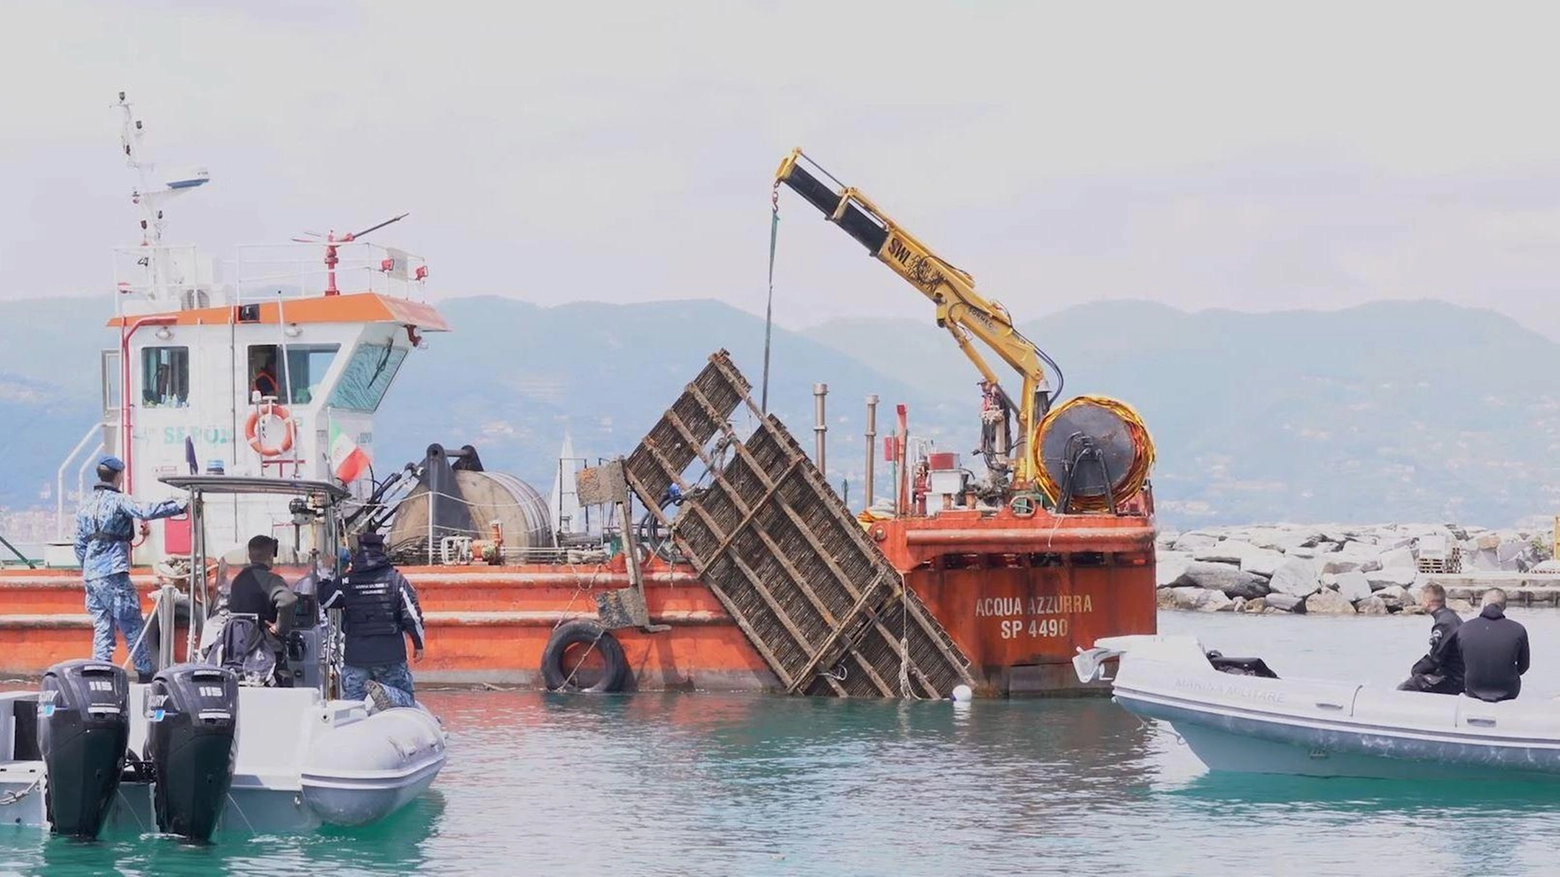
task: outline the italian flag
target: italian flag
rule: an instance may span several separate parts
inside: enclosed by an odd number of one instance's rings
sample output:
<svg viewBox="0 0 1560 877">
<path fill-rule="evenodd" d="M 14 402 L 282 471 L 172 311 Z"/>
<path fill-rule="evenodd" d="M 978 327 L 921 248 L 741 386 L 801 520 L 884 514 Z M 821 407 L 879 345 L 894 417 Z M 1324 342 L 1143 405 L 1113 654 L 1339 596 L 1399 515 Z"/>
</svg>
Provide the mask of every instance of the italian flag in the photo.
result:
<svg viewBox="0 0 1560 877">
<path fill-rule="evenodd" d="M 336 424 L 331 423 L 330 462 L 335 476 L 344 483 L 350 483 L 367 472 L 370 462 L 368 455 Z"/>
</svg>

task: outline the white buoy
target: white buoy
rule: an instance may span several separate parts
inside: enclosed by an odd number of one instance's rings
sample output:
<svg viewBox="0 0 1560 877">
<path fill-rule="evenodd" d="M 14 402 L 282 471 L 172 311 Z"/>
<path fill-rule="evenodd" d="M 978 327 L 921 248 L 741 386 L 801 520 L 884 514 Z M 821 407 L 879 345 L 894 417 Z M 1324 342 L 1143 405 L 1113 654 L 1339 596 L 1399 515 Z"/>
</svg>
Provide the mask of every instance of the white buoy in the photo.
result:
<svg viewBox="0 0 1560 877">
<path fill-rule="evenodd" d="M 952 691 L 952 698 L 955 703 L 966 703 L 972 701 L 973 693 L 970 687 L 966 685 L 961 684 L 954 687 Z"/>
</svg>

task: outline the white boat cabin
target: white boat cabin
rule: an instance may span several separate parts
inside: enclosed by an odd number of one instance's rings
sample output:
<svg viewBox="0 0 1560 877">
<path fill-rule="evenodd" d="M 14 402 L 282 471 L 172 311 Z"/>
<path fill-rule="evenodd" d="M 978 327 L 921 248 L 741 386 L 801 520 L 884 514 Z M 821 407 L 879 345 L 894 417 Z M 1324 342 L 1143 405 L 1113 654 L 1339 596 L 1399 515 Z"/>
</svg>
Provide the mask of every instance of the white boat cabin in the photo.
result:
<svg viewBox="0 0 1560 877">
<path fill-rule="evenodd" d="M 163 245 L 164 203 L 210 181 L 205 170 L 159 175 L 140 155 L 142 128 L 122 96 L 124 152 L 139 181 L 131 199 L 142 212 L 140 245 L 115 250 L 115 309 L 108 325 L 117 336 L 117 346 L 102 353 L 103 418 L 68 455 L 57 474 L 59 548 L 68 556 L 71 527 L 65 479 L 74 471 L 77 499 L 90 488 L 93 463 L 104 450 L 125 459 L 127 492 L 143 502 L 175 495 L 160 477 L 219 472 L 232 475 L 335 481 L 364 497 L 372 490 L 368 467 L 374 448 L 374 415 L 408 356 L 423 344 L 423 334 L 449 330 L 438 311 L 422 299 L 429 269 L 418 256 L 358 239 L 403 217 L 351 234 L 310 235 L 291 244 L 239 247 L 226 282 L 214 261 L 189 246 Z M 222 554 L 262 532 L 279 539 L 282 563 L 302 559 L 312 548 L 309 527 L 296 525 L 285 497 L 214 496 L 207 499 L 208 552 Z M 190 521 L 183 517 L 156 522 L 149 537 L 135 549 L 135 562 L 148 563 L 191 552 Z"/>
</svg>

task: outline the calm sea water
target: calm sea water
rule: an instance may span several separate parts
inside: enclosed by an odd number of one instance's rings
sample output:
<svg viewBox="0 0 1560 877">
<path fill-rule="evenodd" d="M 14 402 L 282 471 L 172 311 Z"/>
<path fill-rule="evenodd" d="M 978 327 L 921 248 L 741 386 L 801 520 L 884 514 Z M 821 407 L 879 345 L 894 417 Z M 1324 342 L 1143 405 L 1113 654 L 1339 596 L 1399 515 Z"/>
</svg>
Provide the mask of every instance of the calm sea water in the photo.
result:
<svg viewBox="0 0 1560 877">
<path fill-rule="evenodd" d="M 455 735 L 450 762 L 433 791 L 387 825 L 301 838 L 230 838 L 209 847 L 185 846 L 164 838 L 126 834 L 87 844 L 49 838 L 36 830 L 0 827 L 0 872 L 73 874 L 510 874 L 911 875 L 1052 874 L 1156 875 L 1289 874 L 1457 875 L 1553 874 L 1560 870 L 1560 789 L 1522 785 L 1457 786 L 1208 774 L 1168 731 L 1143 724 L 1105 700 L 980 702 L 964 706 L 683 694 L 612 697 L 555 696 L 532 692 L 430 692 L 425 698 Z M 1209 649 L 1264 656 L 1280 674 L 1356 678 L 1394 685 L 1420 651 L 1430 623 L 1424 618 L 1338 619 L 1162 614 L 1162 632 L 1195 632 Z M 1560 695 L 1560 612 L 1512 612 L 1533 632 L 1534 662 L 1523 697 Z"/>
</svg>

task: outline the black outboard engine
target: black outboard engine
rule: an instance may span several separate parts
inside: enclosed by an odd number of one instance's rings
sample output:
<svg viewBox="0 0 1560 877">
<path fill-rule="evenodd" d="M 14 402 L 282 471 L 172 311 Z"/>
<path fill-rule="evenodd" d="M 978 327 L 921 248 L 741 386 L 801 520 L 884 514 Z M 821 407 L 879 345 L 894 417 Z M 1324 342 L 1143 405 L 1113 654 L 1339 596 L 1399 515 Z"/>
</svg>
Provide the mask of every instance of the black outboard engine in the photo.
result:
<svg viewBox="0 0 1560 877">
<path fill-rule="evenodd" d="M 198 841 L 208 841 L 217 824 L 230 791 L 236 755 L 236 726 L 238 703 L 238 679 L 230 670 L 205 664 L 184 663 L 159 671 L 148 690 L 146 706 L 148 723 L 147 759 L 153 764 L 155 817 L 160 831 Z"/>
<path fill-rule="evenodd" d="M 89 839 L 97 837 L 118 791 L 125 762 L 129 734 L 128 681 L 125 671 L 112 663 L 93 660 L 71 660 L 54 665 L 43 676 L 39 700 L 38 719 L 39 746 L 46 767 L 45 794 L 46 816 L 54 833 Z"/>
</svg>

